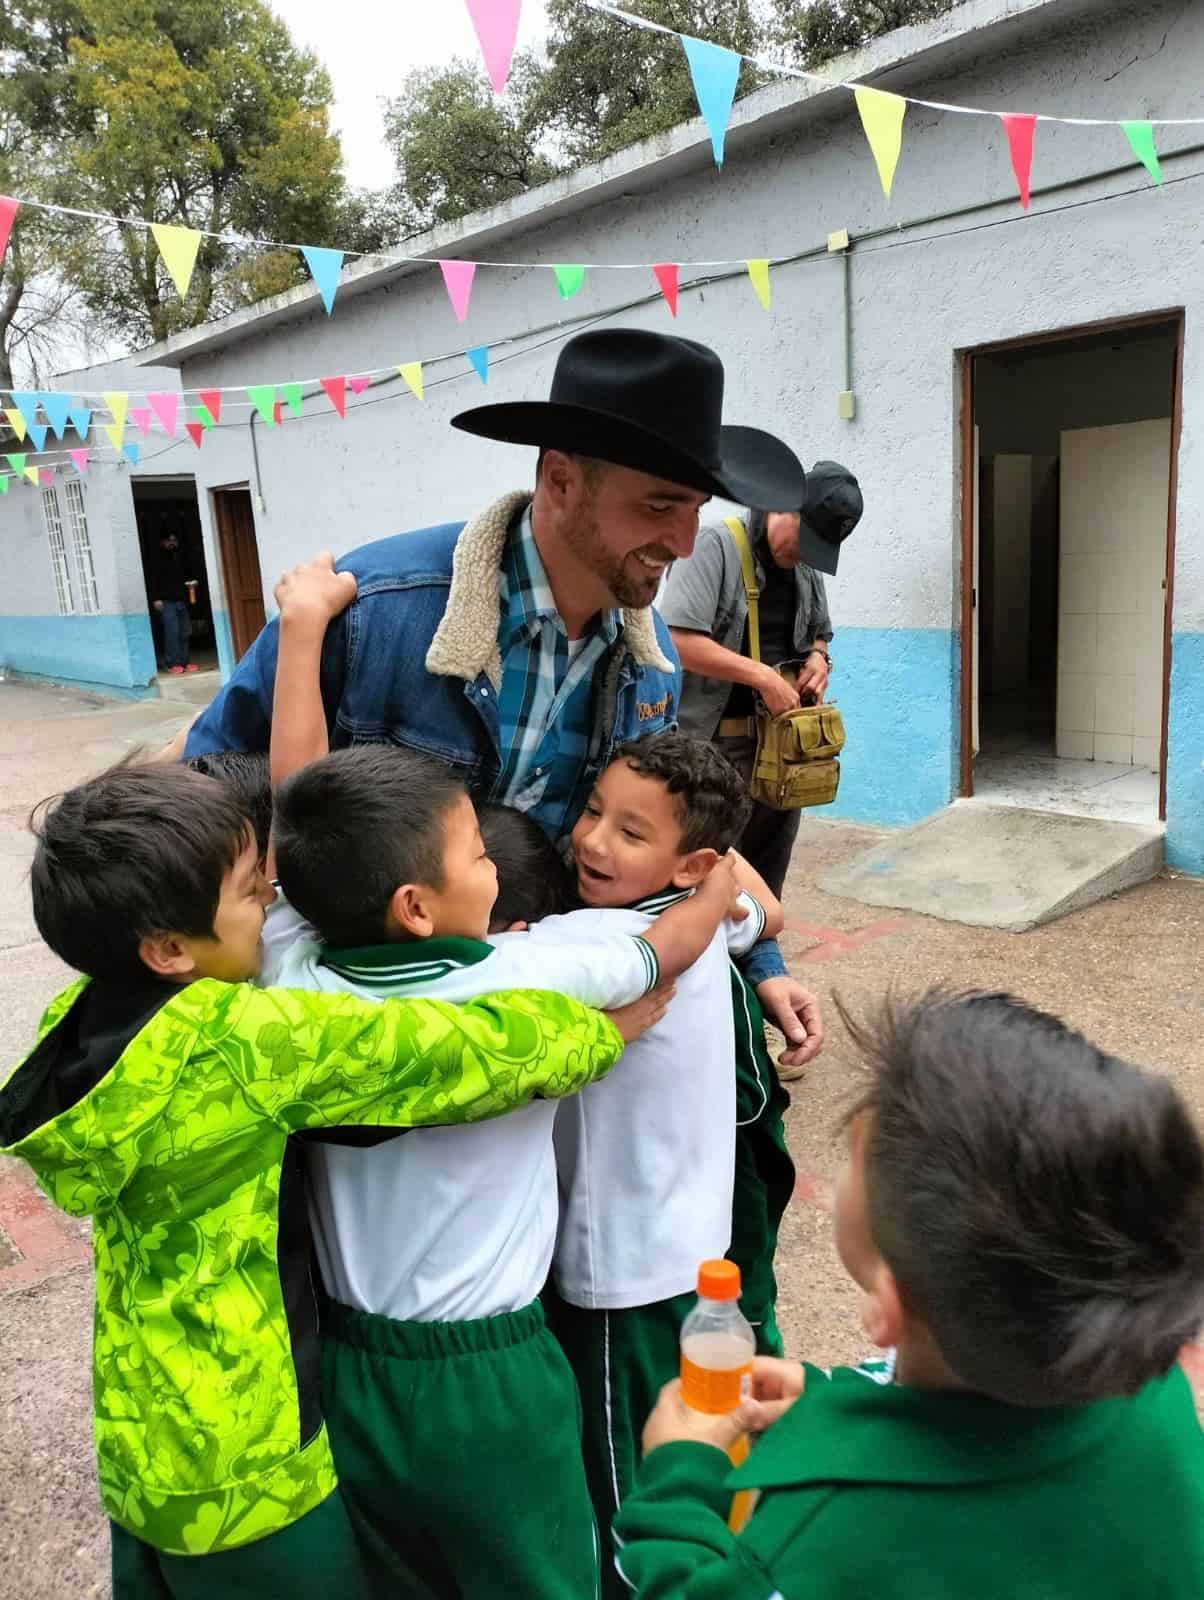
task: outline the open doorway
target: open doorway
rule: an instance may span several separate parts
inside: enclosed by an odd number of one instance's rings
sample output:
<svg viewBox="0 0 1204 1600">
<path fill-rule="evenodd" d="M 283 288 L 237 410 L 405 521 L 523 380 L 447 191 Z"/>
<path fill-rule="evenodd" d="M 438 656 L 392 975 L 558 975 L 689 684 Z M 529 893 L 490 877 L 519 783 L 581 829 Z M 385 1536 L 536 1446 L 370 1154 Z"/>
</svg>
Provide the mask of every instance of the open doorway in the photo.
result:
<svg viewBox="0 0 1204 1600">
<path fill-rule="evenodd" d="M 962 793 L 994 803 L 1150 824 L 1164 815 L 1167 653 L 1182 321 L 1177 314 L 979 350 L 965 356 L 964 466 L 970 478 L 963 502 L 963 658 Z"/>
<path fill-rule="evenodd" d="M 131 484 L 141 556 L 157 663 L 161 673 L 166 670 L 169 641 L 165 636 L 162 611 L 153 603 L 164 598 L 158 591 L 165 583 L 170 587 L 178 569 L 184 585 L 180 597 L 188 609 L 184 626 L 189 664 L 199 672 L 217 672 L 218 662 L 212 603 L 194 478 L 189 477 L 135 478 Z M 174 535 L 183 560 L 164 562 L 164 541 Z"/>
</svg>

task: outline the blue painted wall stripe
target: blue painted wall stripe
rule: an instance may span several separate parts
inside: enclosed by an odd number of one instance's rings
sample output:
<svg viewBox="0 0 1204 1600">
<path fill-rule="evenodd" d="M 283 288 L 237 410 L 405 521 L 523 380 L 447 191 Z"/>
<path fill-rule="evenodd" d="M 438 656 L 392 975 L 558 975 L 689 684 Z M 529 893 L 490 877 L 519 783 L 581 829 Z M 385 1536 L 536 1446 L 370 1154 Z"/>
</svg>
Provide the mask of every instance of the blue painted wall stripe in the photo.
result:
<svg viewBox="0 0 1204 1600">
<path fill-rule="evenodd" d="M 836 802 L 811 814 L 879 824 L 912 825 L 949 803 L 955 791 L 958 670 L 956 635 L 948 629 L 870 629 L 838 627 L 832 648 L 836 668 L 829 691 L 845 718 L 848 742 L 841 760 L 841 783 Z"/>
<path fill-rule="evenodd" d="M 1172 639 L 1171 682 L 1167 787 L 1167 861 L 1173 868 L 1204 876 L 1204 634 L 1175 633 Z"/>
<path fill-rule="evenodd" d="M 83 616 L 0 616 L 0 662 L 13 671 L 76 683 L 120 689 L 144 689 L 154 677 L 156 669 L 149 615 L 143 613 Z"/>
</svg>

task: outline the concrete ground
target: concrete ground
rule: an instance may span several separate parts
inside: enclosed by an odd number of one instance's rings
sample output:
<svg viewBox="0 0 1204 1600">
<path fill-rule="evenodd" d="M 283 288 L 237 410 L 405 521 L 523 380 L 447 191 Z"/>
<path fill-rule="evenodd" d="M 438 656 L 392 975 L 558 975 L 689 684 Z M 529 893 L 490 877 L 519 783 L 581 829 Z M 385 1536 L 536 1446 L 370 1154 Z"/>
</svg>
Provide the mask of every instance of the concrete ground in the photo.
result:
<svg viewBox="0 0 1204 1600">
<path fill-rule="evenodd" d="M 822 996 L 830 1031 L 825 1055 L 794 1088 L 788 1131 L 801 1179 L 780 1240 L 781 1319 L 790 1350 L 826 1364 L 864 1354 L 856 1295 L 838 1267 L 831 1241 L 830 1186 L 841 1155 L 835 1127 L 858 1084 L 858 1068 L 830 1001 L 837 991 L 856 1013 L 875 1003 L 891 985 L 908 992 L 936 983 L 1010 989 L 1065 1018 L 1116 1052 L 1164 1072 L 1177 1083 L 1198 1116 L 1204 1109 L 1204 887 L 1189 880 L 1162 878 L 1023 936 L 970 928 L 831 898 L 815 887 L 821 877 L 873 843 L 873 830 L 807 817 L 787 889 L 785 951 L 793 970 Z M 89 1366 L 91 1287 L 86 1240 L 80 1226 L 52 1211 L 30 1186 L 19 1163 L 0 1163 L 0 1600 L 77 1600 L 108 1595 L 106 1530 L 97 1507 L 90 1449 Z M 25 881 L 31 846 L 23 827 L 31 804 L 140 745 L 152 749 L 166 742 L 192 708 L 158 702 L 120 705 L 67 691 L 11 684 L 0 685 L 0 1063 L 12 1062 L 27 1048 L 37 1016 L 68 974 L 35 938 Z"/>
</svg>

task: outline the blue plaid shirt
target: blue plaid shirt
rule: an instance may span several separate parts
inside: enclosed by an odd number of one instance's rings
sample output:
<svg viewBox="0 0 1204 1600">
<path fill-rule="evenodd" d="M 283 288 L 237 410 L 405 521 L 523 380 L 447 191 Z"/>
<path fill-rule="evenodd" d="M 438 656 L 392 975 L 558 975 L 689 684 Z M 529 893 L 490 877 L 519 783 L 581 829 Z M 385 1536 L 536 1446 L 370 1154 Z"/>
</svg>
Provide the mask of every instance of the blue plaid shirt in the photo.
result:
<svg viewBox="0 0 1204 1600">
<path fill-rule="evenodd" d="M 620 636 L 621 612 L 602 612 L 582 639 L 570 644 L 564 623 L 557 610 L 533 534 L 530 506 L 507 541 L 499 578 L 500 618 L 498 638 L 503 677 L 498 702 L 502 767 L 498 793 L 505 803 L 529 813 L 554 839 L 563 832 L 565 816 L 586 757 L 591 729 L 591 687 L 595 670 Z"/>
</svg>

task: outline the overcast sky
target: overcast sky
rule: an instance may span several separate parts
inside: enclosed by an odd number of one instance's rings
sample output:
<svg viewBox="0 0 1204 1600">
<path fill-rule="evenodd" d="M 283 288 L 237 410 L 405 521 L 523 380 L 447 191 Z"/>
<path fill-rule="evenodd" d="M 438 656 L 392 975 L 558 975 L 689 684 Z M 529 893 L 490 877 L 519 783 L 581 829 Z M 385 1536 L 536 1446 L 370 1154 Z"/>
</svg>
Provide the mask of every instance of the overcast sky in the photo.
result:
<svg viewBox="0 0 1204 1600">
<path fill-rule="evenodd" d="M 405 0 L 389 5 L 367 0 L 270 0 L 273 9 L 287 24 L 295 41 L 313 51 L 329 72 L 334 88 L 333 128 L 341 134 L 347 177 L 357 187 L 382 187 L 395 176 L 385 142 L 379 101 L 397 94 L 406 75 L 413 67 L 444 64 L 457 55 L 477 60 L 484 78 L 484 68 L 464 0 Z M 545 27 L 543 0 L 523 0 L 517 48 L 537 42 Z"/>
</svg>

